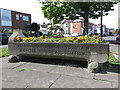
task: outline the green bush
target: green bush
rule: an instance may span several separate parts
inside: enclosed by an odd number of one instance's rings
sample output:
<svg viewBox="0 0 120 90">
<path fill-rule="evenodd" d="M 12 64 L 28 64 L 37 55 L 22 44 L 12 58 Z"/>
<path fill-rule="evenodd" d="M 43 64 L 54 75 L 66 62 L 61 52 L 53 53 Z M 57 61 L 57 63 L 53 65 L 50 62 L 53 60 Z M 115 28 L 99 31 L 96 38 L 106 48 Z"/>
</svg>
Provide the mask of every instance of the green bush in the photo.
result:
<svg viewBox="0 0 120 90">
<path fill-rule="evenodd" d="M 25 35 L 25 37 L 33 37 L 34 35 L 34 33 L 32 33 L 29 31 L 22 30 L 23 35 Z M 4 32 L 10 34 L 10 35 L 14 32 Z"/>
<path fill-rule="evenodd" d="M 22 32 L 24 36 L 25 34 L 25 37 L 33 37 L 35 35 L 29 31 L 25 31 L 23 30 Z"/>
<path fill-rule="evenodd" d="M 8 48 L 0 48 L 0 57 L 3 57 L 11 55 L 9 53 L 9 52 Z"/>
<path fill-rule="evenodd" d="M 108 62 L 111 64 L 118 65 L 120 65 L 120 64 L 119 60 L 114 57 L 112 52 L 109 53 L 109 58 Z"/>
</svg>

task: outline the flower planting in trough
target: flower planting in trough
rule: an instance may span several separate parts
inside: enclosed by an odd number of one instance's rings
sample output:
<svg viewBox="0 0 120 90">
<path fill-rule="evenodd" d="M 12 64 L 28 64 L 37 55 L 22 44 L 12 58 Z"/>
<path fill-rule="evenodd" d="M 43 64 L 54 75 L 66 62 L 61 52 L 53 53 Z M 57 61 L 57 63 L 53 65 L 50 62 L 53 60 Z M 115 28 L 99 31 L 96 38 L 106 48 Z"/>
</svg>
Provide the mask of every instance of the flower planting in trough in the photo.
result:
<svg viewBox="0 0 120 90">
<path fill-rule="evenodd" d="M 72 37 L 65 37 L 61 38 L 57 37 L 49 38 L 44 36 L 36 37 L 24 37 L 23 33 L 22 35 L 22 30 L 16 29 L 9 39 L 9 41 L 8 45 L 9 51 L 11 55 L 9 58 L 9 59 L 10 62 L 14 61 L 14 57 L 16 61 L 16 57 L 17 58 L 19 62 L 23 57 L 34 57 L 53 58 L 60 59 L 69 60 L 86 61 L 88 62 L 88 71 L 92 72 L 96 72 L 100 71 L 103 67 L 103 65 L 106 61 L 107 62 L 109 54 L 109 44 L 100 37 L 98 36 L 91 36 L 93 37 L 88 36 Z"/>
</svg>

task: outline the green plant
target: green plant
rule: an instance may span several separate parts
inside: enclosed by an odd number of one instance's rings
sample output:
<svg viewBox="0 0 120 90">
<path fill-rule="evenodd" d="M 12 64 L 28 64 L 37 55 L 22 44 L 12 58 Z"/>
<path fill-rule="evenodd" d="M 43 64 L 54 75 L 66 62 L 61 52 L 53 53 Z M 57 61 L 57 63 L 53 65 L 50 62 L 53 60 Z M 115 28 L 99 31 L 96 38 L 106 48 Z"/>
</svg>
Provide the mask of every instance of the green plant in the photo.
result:
<svg viewBox="0 0 120 90">
<path fill-rule="evenodd" d="M 11 35 L 12 35 L 13 32 L 11 31 L 7 31 L 3 33 L 7 33 Z"/>
<path fill-rule="evenodd" d="M 23 68 L 19 70 L 19 72 L 26 71 L 28 69 Z"/>
<path fill-rule="evenodd" d="M 52 42 L 61 43 L 59 42 L 66 43 L 108 43 L 108 42 L 104 40 L 100 37 L 98 36 L 93 36 L 91 37 L 87 35 L 86 36 L 74 37 L 63 37 L 61 38 L 57 36 L 54 36 L 51 38 L 43 36 L 37 37 L 26 37 L 21 40 L 22 39 L 18 39 L 21 37 L 17 36 L 19 37 L 16 37 L 16 40 L 20 42 L 20 41 L 27 42 Z"/>
<path fill-rule="evenodd" d="M 35 35 L 29 31 L 24 31 L 23 29 L 22 33 L 26 36 L 24 37 L 33 37 Z"/>
<path fill-rule="evenodd" d="M 35 31 L 34 35 L 35 35 L 36 38 L 37 36 L 37 32 L 40 28 L 39 24 L 35 23 L 32 23 L 32 24 L 28 26 L 29 30 L 31 31 Z"/>
<path fill-rule="evenodd" d="M 0 57 L 10 56 L 8 55 L 10 55 L 8 49 L 9 48 L 0 48 Z"/>
<path fill-rule="evenodd" d="M 112 52 L 109 53 L 109 58 L 108 62 L 111 64 L 118 65 L 120 65 L 120 64 L 119 60 L 114 57 Z"/>
</svg>

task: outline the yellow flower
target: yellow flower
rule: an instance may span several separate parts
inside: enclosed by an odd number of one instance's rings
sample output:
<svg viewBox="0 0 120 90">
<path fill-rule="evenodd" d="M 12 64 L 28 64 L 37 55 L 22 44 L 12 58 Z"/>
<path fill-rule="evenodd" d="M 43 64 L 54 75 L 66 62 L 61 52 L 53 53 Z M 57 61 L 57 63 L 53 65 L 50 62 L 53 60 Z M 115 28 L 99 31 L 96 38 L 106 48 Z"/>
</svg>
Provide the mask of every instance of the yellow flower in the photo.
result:
<svg viewBox="0 0 120 90">
<path fill-rule="evenodd" d="M 41 39 L 45 37 L 44 36 L 40 36 Z"/>
<path fill-rule="evenodd" d="M 68 38 L 72 39 L 74 38 L 70 37 Z"/>
<path fill-rule="evenodd" d="M 82 43 L 85 43 L 83 40 Z"/>
<path fill-rule="evenodd" d="M 72 40 L 74 38 L 70 37 L 67 37 L 66 40 Z"/>
<path fill-rule="evenodd" d="M 22 39 L 26 41 L 28 40 L 30 40 L 26 37 Z"/>
<path fill-rule="evenodd" d="M 78 37 L 78 39 L 83 40 L 84 38 L 85 37 L 82 36 Z"/>
<path fill-rule="evenodd" d="M 19 36 L 15 38 L 17 39 L 15 40 L 21 40 L 21 37 Z"/>
<path fill-rule="evenodd" d="M 78 39 L 81 39 L 81 37 L 78 37 Z"/>
<path fill-rule="evenodd" d="M 67 40 L 69 40 L 68 36 L 66 39 Z"/>
<path fill-rule="evenodd" d="M 29 40 L 33 40 L 34 38 L 35 37 L 30 37 Z"/>
</svg>

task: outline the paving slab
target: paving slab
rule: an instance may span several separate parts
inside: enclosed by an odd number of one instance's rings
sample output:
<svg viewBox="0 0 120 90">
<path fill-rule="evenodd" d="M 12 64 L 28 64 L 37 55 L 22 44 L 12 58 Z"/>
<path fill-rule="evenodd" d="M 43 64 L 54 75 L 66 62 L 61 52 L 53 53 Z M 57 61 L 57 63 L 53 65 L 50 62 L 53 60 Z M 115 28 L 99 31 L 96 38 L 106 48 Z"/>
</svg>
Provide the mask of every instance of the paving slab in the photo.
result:
<svg viewBox="0 0 120 90">
<path fill-rule="evenodd" d="M 99 73 L 95 74 L 95 79 L 99 79 L 104 80 L 117 82 L 118 84 L 118 74 L 116 73 L 109 73 L 109 72 L 106 74 L 101 74 Z"/>
<path fill-rule="evenodd" d="M 47 73 L 43 72 L 29 71 L 25 70 L 27 71 L 22 71 L 20 72 L 16 70 L 10 70 L 12 69 L 7 70 L 9 69 L 5 69 L 3 70 L 3 74 L 2 87 L 5 88 L 27 88 L 25 87 L 29 88 L 27 87 L 32 88 L 47 88 L 61 75 Z M 9 74 L 4 74 L 7 72 Z"/>
<path fill-rule="evenodd" d="M 94 73 L 90 73 L 88 72 L 84 69 L 79 67 L 80 68 L 72 67 L 66 66 L 68 67 L 64 66 L 58 66 L 52 70 L 51 73 L 55 73 L 64 75 L 77 76 L 87 78 L 93 78 L 94 77 Z"/>
<path fill-rule="evenodd" d="M 21 78 L 20 72 L 10 69 L 3 69 L 2 72 L 2 88 L 25 88 L 30 84 L 26 83 L 25 82 L 22 77 Z"/>
<path fill-rule="evenodd" d="M 37 71 L 46 72 L 50 72 L 54 67 L 55 69 L 56 65 L 45 64 L 35 63 L 29 63 L 31 62 L 28 63 L 17 68 L 16 67 L 17 70 L 24 69 L 31 71 Z"/>
<path fill-rule="evenodd" d="M 11 69 L 13 69 L 23 65 L 27 63 L 28 62 L 22 62 L 10 63 L 8 61 L 8 57 L 4 57 L 0 58 L 0 59 L 2 62 L 2 68 Z"/>
<path fill-rule="evenodd" d="M 111 83 L 112 82 L 104 81 L 97 80 L 91 79 L 82 78 L 71 76 L 67 76 L 63 75 L 50 87 L 53 88 L 112 88 Z"/>
</svg>

